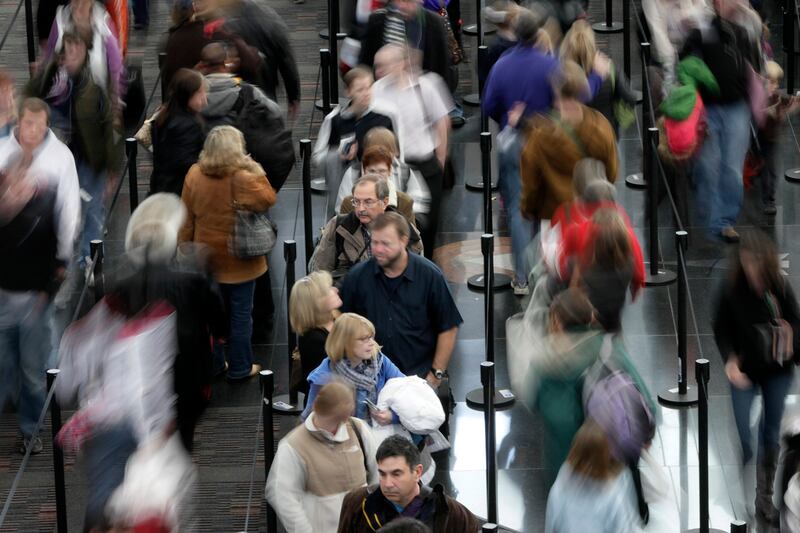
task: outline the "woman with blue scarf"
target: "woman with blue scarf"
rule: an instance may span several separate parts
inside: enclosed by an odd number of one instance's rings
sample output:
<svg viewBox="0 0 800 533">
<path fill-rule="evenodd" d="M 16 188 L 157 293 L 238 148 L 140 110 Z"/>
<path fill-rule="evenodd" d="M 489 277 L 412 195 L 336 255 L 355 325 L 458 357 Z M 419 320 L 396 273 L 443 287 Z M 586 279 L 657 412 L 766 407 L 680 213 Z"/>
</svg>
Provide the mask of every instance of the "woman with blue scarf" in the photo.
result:
<svg viewBox="0 0 800 533">
<path fill-rule="evenodd" d="M 301 416 L 303 420 L 310 414 L 316 395 L 323 386 L 333 380 L 340 380 L 351 386 L 355 391 L 355 409 L 354 416 L 371 424 L 386 425 L 399 422 L 398 416 L 390 410 L 382 410 L 370 407 L 369 402 L 373 405 L 377 404 L 379 394 L 387 380 L 398 377 L 405 377 L 390 359 L 381 352 L 380 347 L 375 341 L 375 327 L 369 320 L 355 313 L 344 313 L 335 322 L 325 344 L 327 358 L 308 376 L 309 392 L 305 409 Z"/>
</svg>

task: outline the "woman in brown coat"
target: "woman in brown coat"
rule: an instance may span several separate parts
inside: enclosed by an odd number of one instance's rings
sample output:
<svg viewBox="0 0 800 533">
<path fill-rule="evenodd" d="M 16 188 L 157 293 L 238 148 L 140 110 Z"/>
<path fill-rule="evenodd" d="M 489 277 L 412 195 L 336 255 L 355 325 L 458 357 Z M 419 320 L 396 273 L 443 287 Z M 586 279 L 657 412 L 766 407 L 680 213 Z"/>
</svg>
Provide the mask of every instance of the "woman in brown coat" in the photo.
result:
<svg viewBox="0 0 800 533">
<path fill-rule="evenodd" d="M 521 212 L 525 217 L 536 220 L 550 219 L 558 206 L 573 199 L 572 175 L 575 164 L 582 158 L 593 158 L 603 162 L 608 180 L 613 183 L 616 179 L 618 165 L 615 134 L 611 125 L 601 113 L 580 103 L 589 95 L 589 85 L 583 70 L 574 61 L 563 61 L 559 75 L 555 76 L 553 89 L 556 98 L 552 115 L 533 118 L 521 159 L 521 177 L 522 183 Z"/>
<path fill-rule="evenodd" d="M 189 169 L 181 195 L 189 213 L 178 238 L 181 242 L 190 241 L 205 244 L 210 248 L 212 268 L 223 292 L 230 321 L 230 336 L 227 348 L 227 356 L 229 364 L 228 380 L 238 380 L 254 376 L 261 370 L 260 364 L 253 364 L 251 339 L 252 329 L 251 313 L 256 279 L 267 271 L 266 257 L 240 258 L 228 253 L 228 243 L 233 234 L 235 219 L 234 199 L 244 209 L 262 213 L 276 202 L 276 194 L 270 185 L 261 166 L 245 154 L 245 145 L 242 133 L 232 126 L 218 126 L 209 133 L 197 163 Z M 225 371 L 225 356 L 220 344 L 215 349 L 215 371 Z"/>
</svg>

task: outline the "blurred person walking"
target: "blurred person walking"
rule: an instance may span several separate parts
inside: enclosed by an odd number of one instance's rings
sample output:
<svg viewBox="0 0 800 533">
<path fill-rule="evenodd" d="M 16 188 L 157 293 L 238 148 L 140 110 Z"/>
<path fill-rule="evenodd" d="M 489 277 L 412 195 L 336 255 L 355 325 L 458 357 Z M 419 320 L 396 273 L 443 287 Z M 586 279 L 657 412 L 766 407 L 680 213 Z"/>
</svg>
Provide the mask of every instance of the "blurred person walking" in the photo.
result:
<svg viewBox="0 0 800 533">
<path fill-rule="evenodd" d="M 375 327 L 368 319 L 353 313 L 343 313 L 334 323 L 325 345 L 326 359 L 307 377 L 310 385 L 307 405 L 300 417 L 304 419 L 309 416 L 315 398 L 323 386 L 334 380 L 341 380 L 355 389 L 355 402 L 353 416 L 370 424 L 386 425 L 399 422 L 397 415 L 388 409 L 380 411 L 377 407 L 379 393 L 389 379 L 405 376 L 381 350 L 380 346 L 375 342 Z"/>
<path fill-rule="evenodd" d="M 169 88 L 167 102 L 160 107 L 152 126 L 151 134 L 153 153 L 153 169 L 150 180 L 149 194 L 160 192 L 169 192 L 180 195 L 183 189 L 184 180 L 191 166 L 195 164 L 202 149 L 206 133 L 206 129 L 201 114 L 207 103 L 207 88 L 203 76 L 195 70 L 181 69 L 174 76 Z"/>
<path fill-rule="evenodd" d="M 779 435 L 785 400 L 791 386 L 799 348 L 798 339 L 800 332 L 800 311 L 790 283 L 781 275 L 775 245 L 768 235 L 754 231 L 743 233 L 738 251 L 731 255 L 732 274 L 723 287 L 716 304 L 713 322 L 714 337 L 725 365 L 725 372 L 731 385 L 731 394 L 734 416 L 742 450 L 743 464 L 749 463 L 754 455 L 751 430 L 751 407 L 760 388 L 762 399 L 762 411 L 757 434 L 756 496 L 755 505 L 758 517 L 777 526 L 778 513 L 772 502 L 774 476 L 780 447 Z"/>
<path fill-rule="evenodd" d="M 221 287 L 230 324 L 230 335 L 227 345 L 227 364 L 223 347 L 219 342 L 215 347 L 214 374 L 228 370 L 228 379 L 236 381 L 257 375 L 262 366 L 254 363 L 251 340 L 252 332 L 252 311 L 255 280 L 267 270 L 266 257 L 239 258 L 229 251 L 229 242 L 233 235 L 237 208 L 259 213 L 265 211 L 275 203 L 276 195 L 269 183 L 262 168 L 246 154 L 243 134 L 231 126 L 218 126 L 209 133 L 197 163 L 191 167 L 183 187 L 182 199 L 187 208 L 188 216 L 179 234 L 179 242 L 194 242 L 207 245 L 211 249 L 210 260 L 212 270 Z"/>
<path fill-rule="evenodd" d="M 378 482 L 375 448 L 369 427 L 361 420 L 351 416 L 355 405 L 352 388 L 341 382 L 331 382 L 320 389 L 313 402 L 313 409 L 302 424 L 294 429 L 280 441 L 266 484 L 266 498 L 275 510 L 287 533 L 336 533 L 343 499 L 351 491 Z"/>
<path fill-rule="evenodd" d="M 193 68 L 201 59 L 201 51 L 207 42 L 203 32 L 204 22 L 194 16 L 194 7 L 191 0 L 174 0 L 170 13 L 171 23 L 164 48 L 166 56 L 161 72 L 161 84 L 165 87 L 171 86 L 173 76 L 182 68 Z"/>
<path fill-rule="evenodd" d="M 16 103 L 14 82 L 12 77 L 6 72 L 0 70 L 0 141 L 1 141 L 12 134 L 17 122 L 17 107 Z"/>
</svg>

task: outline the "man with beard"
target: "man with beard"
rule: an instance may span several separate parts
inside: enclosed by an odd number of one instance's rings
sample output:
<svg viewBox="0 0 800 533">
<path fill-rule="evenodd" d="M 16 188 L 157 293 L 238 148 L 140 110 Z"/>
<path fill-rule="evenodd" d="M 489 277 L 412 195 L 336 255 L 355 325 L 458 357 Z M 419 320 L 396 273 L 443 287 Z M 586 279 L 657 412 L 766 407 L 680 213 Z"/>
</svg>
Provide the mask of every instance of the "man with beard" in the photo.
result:
<svg viewBox="0 0 800 533">
<path fill-rule="evenodd" d="M 398 213 L 386 212 L 376 218 L 371 225 L 371 259 L 353 267 L 345 279 L 341 290 L 342 312 L 354 312 L 366 317 L 375 324 L 376 340 L 404 374 L 424 377 L 433 388 L 437 389 L 446 375 L 446 370 L 454 348 L 458 327 L 463 321 L 450 292 L 443 274 L 435 264 L 421 256 L 408 253 L 408 223 Z"/>
</svg>

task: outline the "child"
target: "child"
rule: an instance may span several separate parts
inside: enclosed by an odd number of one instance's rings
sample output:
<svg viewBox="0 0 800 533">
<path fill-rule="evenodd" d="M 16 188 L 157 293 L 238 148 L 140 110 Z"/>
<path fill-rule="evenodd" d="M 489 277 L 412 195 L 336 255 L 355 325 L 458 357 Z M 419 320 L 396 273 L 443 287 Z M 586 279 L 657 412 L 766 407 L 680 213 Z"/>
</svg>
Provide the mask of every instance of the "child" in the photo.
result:
<svg viewBox="0 0 800 533">
<path fill-rule="evenodd" d="M 768 61 L 765 68 L 767 81 L 767 98 L 766 118 L 765 122 L 759 133 L 759 141 L 764 164 L 760 173 L 760 184 L 764 215 L 772 216 L 776 215 L 775 194 L 779 158 L 778 146 L 780 136 L 787 114 L 795 112 L 800 104 L 798 97 L 787 95 L 778 89 L 784 73 L 782 68 L 775 61 Z"/>
</svg>

